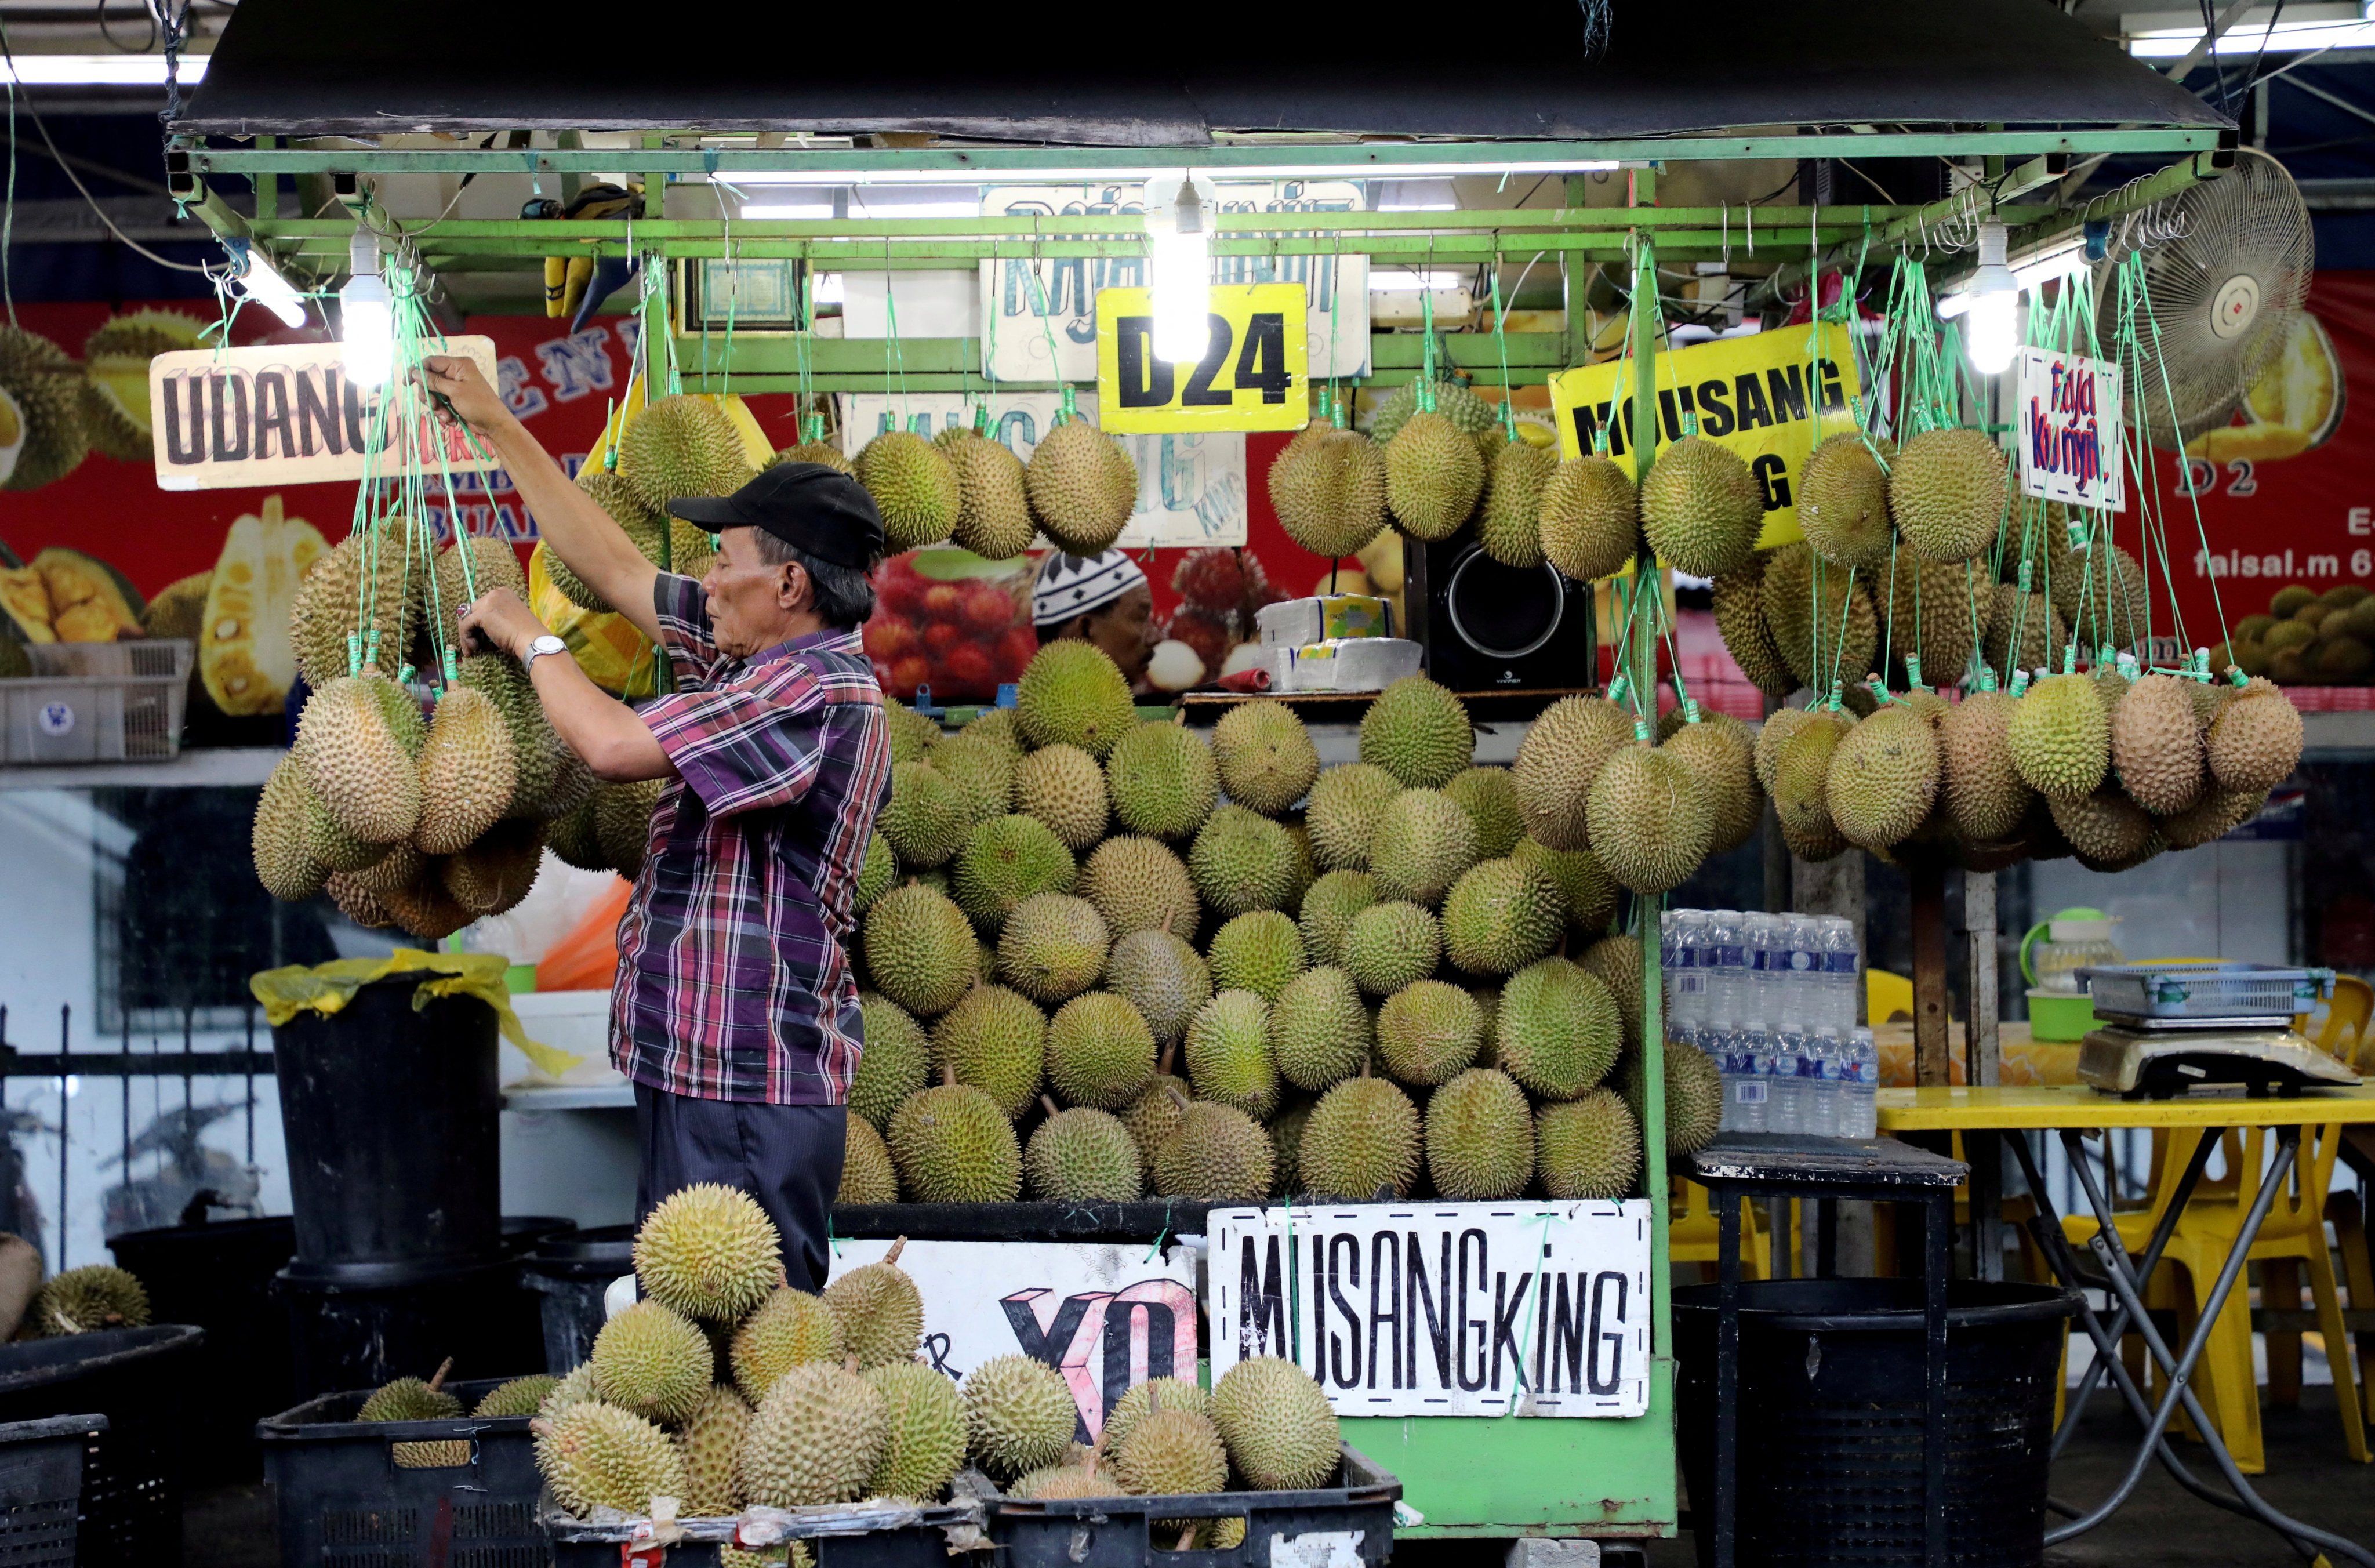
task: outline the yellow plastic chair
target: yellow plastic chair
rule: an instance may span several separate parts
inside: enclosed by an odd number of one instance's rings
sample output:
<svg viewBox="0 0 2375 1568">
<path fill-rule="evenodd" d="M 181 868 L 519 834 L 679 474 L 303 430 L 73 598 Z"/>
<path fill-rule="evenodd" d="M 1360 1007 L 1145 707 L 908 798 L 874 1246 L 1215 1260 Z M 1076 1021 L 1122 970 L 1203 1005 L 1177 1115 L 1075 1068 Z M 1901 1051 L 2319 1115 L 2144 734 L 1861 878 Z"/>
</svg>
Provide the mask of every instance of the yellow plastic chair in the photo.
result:
<svg viewBox="0 0 2375 1568">
<path fill-rule="evenodd" d="M 2308 1014 L 2297 1016 L 2294 1027 L 2307 1035 L 2315 1021 L 2314 1043 L 2346 1066 L 2364 1074 L 2375 1068 L 2375 1051 L 2368 1041 L 2370 1015 L 2375 1015 L 2375 988 L 2357 977 L 2340 976 L 2320 1019 Z M 2375 1306 L 2375 1267 L 2371 1267 L 2364 1221 L 2356 1192 L 2329 1193 L 2322 1213 L 2334 1233 L 2341 1277 L 2355 1310 Z M 2299 1333 L 2274 1329 L 2265 1336 L 2271 1399 L 2281 1404 L 2296 1404 L 2299 1397 L 2303 1343 Z M 2292 1259 L 2276 1259 L 2262 1265 L 2262 1302 L 2266 1306 L 2296 1309 L 2300 1298 L 2299 1268 Z M 2347 1356 L 2349 1348 L 2328 1343 L 2328 1357 Z M 2369 1363 L 2362 1353 L 2359 1369 L 2364 1376 Z M 2359 1347 L 2364 1352 L 2370 1340 L 2362 1335 Z"/>
<path fill-rule="evenodd" d="M 1719 1263 L 1719 1227 L 1709 1192 L 1699 1185 L 1676 1176 L 1670 1186 L 1669 1235 L 1669 1262 L 1713 1265 Z M 1770 1278 L 1770 1258 L 1766 1230 L 1750 1200 L 1743 1198 L 1740 1244 L 1743 1278 L 1761 1281 Z"/>
<path fill-rule="evenodd" d="M 1866 969 L 1867 1015 L 1871 1024 L 1875 1028 L 1889 1021 L 1894 1016 L 1900 1013 L 1909 1021 L 1914 1016 L 1913 986 L 1909 978 L 1876 969 Z"/>
</svg>

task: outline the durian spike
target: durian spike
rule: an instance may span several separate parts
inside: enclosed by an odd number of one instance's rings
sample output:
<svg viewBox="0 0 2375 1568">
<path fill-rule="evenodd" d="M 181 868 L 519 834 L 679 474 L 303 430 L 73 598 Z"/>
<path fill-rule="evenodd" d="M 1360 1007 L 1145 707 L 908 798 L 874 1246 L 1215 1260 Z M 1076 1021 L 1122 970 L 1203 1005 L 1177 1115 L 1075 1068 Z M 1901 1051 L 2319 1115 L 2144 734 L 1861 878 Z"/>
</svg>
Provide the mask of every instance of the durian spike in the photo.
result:
<svg viewBox="0 0 2375 1568">
<path fill-rule="evenodd" d="M 427 1385 L 430 1391 L 434 1392 L 440 1391 L 443 1384 L 449 1373 L 454 1363 L 452 1356 L 448 1356 L 443 1362 L 432 1377 L 429 1381 Z"/>
</svg>

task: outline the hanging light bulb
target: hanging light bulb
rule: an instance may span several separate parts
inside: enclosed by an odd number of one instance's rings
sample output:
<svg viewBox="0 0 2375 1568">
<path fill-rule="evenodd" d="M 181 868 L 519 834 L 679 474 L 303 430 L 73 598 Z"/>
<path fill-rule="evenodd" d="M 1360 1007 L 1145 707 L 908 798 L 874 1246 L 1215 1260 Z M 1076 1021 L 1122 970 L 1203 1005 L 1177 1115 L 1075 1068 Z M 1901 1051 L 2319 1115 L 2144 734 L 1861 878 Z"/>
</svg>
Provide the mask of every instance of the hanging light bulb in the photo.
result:
<svg viewBox="0 0 2375 1568">
<path fill-rule="evenodd" d="M 1176 176 L 1162 175 L 1147 182 L 1143 212 L 1151 242 L 1151 282 L 1153 353 L 1158 360 L 1175 363 L 1195 363 L 1203 358 L 1210 337 L 1209 301 L 1211 216 L 1217 206 L 1217 192 L 1209 181 L 1185 171 Z"/>
<path fill-rule="evenodd" d="M 1999 374 L 2009 366 L 2019 344 L 2015 312 L 2022 285 L 2006 264 L 2007 230 L 2003 223 L 1991 220 L 1980 225 L 1979 239 L 1979 264 L 1966 290 L 1969 297 L 1966 342 L 1974 369 L 1983 374 Z"/>
<path fill-rule="evenodd" d="M 223 242 L 232 259 L 231 277 L 241 285 L 243 296 L 267 310 L 290 327 L 302 326 L 307 319 L 303 301 L 291 285 L 277 271 L 266 254 L 256 250 L 249 241 L 229 238 Z"/>
<path fill-rule="evenodd" d="M 350 243 L 351 277 L 339 290 L 344 365 L 350 383 L 358 387 L 376 388 L 386 384 L 393 369 L 395 329 L 392 295 L 382 275 L 376 238 L 360 228 Z"/>
</svg>

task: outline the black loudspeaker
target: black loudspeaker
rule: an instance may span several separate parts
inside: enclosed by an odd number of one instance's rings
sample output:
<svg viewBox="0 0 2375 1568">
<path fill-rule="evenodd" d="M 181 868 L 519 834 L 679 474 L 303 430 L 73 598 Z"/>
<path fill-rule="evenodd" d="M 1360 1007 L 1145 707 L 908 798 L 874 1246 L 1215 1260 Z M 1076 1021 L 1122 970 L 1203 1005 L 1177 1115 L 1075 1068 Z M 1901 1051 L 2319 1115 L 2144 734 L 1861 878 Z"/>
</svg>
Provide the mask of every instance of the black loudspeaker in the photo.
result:
<svg viewBox="0 0 2375 1568">
<path fill-rule="evenodd" d="M 1504 566 L 1481 551 L 1471 525 L 1446 540 L 1427 544 L 1405 537 L 1405 602 L 1411 625 L 1406 634 L 1423 644 L 1431 678 L 1457 691 L 1530 691 L 1579 690 L 1599 684 L 1591 585 L 1567 579 L 1547 564 L 1529 569 Z"/>
</svg>

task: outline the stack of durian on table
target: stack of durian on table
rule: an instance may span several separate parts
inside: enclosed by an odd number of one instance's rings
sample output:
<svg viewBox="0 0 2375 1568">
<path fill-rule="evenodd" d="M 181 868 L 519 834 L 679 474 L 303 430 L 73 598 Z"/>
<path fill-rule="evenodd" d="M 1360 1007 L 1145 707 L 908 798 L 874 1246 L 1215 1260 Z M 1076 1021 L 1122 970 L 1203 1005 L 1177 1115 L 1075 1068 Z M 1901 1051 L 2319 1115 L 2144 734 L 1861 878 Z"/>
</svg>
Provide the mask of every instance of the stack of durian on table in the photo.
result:
<svg viewBox="0 0 2375 1568">
<path fill-rule="evenodd" d="M 853 1089 L 844 1203 L 1128 1200 L 1148 1195 L 1235 1202 L 1282 1196 L 1608 1198 L 1632 1194 L 1640 1174 L 1639 947 L 1613 929 L 1620 886 L 1655 894 L 1753 833 L 1760 811 L 1746 726 L 1721 717 L 1675 725 L 1663 743 L 1637 740 L 1633 715 L 1601 698 L 1567 698 L 1538 722 L 1512 768 L 1473 767 L 1473 728 L 1456 695 L 1415 676 L 1380 693 L 1361 726 L 1360 761 L 1322 770 L 1312 737 L 1289 706 L 1259 701 L 1233 710 L 1210 734 L 1138 718 L 1119 670 L 1091 644 L 1062 641 L 1040 651 L 1011 710 L 989 710 L 953 735 L 893 704 L 893 783 L 858 886 L 867 1043 Z M 1719 1110 L 1714 1067 L 1679 1045 L 1666 1054 L 1669 1142 L 1686 1150 L 1712 1138 Z"/>
<path fill-rule="evenodd" d="M 1211 1390 L 1173 1378 L 1138 1384 L 1115 1403 L 1093 1446 L 1075 1444 L 1080 1420 L 1069 1385 L 1053 1366 L 1021 1353 L 995 1357 L 968 1371 L 961 1384 L 917 1355 L 926 1326 L 921 1293 L 898 1263 L 904 1242 L 812 1294 L 785 1285 L 775 1227 L 747 1195 L 717 1185 L 684 1188 L 655 1208 L 637 1232 L 633 1262 L 644 1298 L 609 1317 L 585 1362 L 565 1374 L 517 1378 L 489 1392 L 470 1413 L 477 1418 L 533 1416 L 538 1468 L 555 1503 L 573 1516 L 600 1522 L 650 1516 L 656 1497 L 676 1499 L 679 1518 L 729 1517 L 753 1505 L 785 1509 L 875 1500 L 939 1502 L 969 1463 L 1013 1497 L 1058 1498 L 1309 1488 L 1328 1484 L 1340 1465 L 1338 1423 L 1319 1386 L 1291 1362 L 1259 1357 L 1233 1367 Z M 436 1421 L 464 1414 L 438 1375 L 400 1378 L 369 1396 L 358 1421 Z M 454 1464 L 437 1442 L 396 1444 L 398 1465 Z M 1199 1527 L 1212 1545 L 1242 1539 L 1241 1519 Z"/>
</svg>

